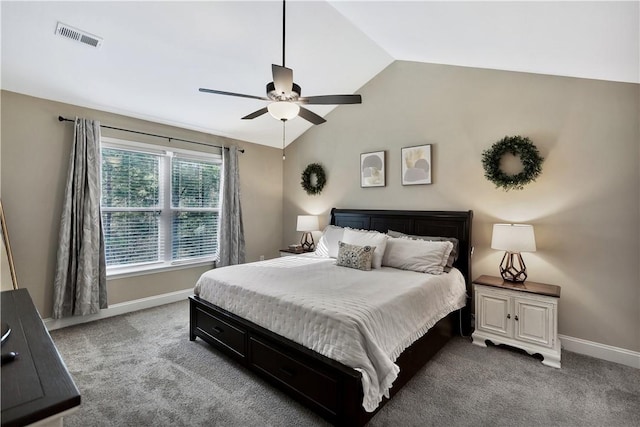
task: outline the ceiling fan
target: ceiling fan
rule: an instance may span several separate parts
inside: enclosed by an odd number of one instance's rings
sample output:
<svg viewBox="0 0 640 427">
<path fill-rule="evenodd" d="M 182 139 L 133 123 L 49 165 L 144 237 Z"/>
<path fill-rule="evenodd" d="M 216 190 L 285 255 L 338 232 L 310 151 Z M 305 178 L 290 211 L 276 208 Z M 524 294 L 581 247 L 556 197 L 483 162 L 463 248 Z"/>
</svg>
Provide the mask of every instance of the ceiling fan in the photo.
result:
<svg viewBox="0 0 640 427">
<path fill-rule="evenodd" d="M 284 122 L 298 116 L 316 125 L 324 123 L 326 120 L 317 114 L 301 106 L 309 104 L 326 105 L 359 104 L 363 101 L 360 94 L 347 95 L 326 95 L 301 97 L 301 87 L 293 81 L 293 70 L 285 66 L 285 22 L 286 2 L 283 0 L 283 24 L 282 31 L 283 35 L 282 50 L 282 66 L 272 64 L 272 71 L 273 81 L 266 85 L 266 97 L 243 94 L 204 88 L 200 88 L 199 92 L 271 101 L 267 106 L 245 116 L 241 119 L 254 119 L 268 112 L 275 118 Z"/>
</svg>

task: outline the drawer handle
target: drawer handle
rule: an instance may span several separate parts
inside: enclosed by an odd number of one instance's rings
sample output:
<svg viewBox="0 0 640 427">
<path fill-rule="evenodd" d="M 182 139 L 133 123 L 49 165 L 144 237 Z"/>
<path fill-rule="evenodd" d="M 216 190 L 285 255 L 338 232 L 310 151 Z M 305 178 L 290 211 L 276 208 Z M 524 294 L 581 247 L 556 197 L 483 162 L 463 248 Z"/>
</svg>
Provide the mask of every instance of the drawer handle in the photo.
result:
<svg viewBox="0 0 640 427">
<path fill-rule="evenodd" d="M 510 319 L 511 318 L 510 314 L 507 314 L 507 319 Z"/>
<path fill-rule="evenodd" d="M 293 377 L 295 376 L 295 372 L 284 367 L 280 367 L 278 371 L 285 375 L 289 377 Z"/>
<path fill-rule="evenodd" d="M 212 328 L 212 329 L 215 334 L 219 334 L 223 332 L 223 329 L 219 328 L 221 327 L 216 326 Z"/>
</svg>

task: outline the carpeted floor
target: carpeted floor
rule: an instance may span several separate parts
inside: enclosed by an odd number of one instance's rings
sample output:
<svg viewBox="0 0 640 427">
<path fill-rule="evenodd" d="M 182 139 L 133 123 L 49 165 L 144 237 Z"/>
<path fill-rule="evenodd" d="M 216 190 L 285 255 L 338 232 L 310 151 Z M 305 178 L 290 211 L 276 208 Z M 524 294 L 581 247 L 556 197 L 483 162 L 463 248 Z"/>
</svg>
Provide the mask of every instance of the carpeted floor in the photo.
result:
<svg viewBox="0 0 640 427">
<path fill-rule="evenodd" d="M 80 411 L 64 419 L 66 426 L 320 426 L 327 425 L 322 419 L 234 362 L 219 354 L 200 339 L 193 342 L 188 341 L 188 305 L 186 301 L 54 331 L 51 334 L 82 395 Z M 468 339 L 459 337 L 454 339 L 407 384 L 370 422 L 372 426 L 640 426 L 640 370 L 564 351 L 562 355 L 562 369 L 548 368 L 530 356 L 498 347 L 483 348 L 472 345 Z"/>
</svg>

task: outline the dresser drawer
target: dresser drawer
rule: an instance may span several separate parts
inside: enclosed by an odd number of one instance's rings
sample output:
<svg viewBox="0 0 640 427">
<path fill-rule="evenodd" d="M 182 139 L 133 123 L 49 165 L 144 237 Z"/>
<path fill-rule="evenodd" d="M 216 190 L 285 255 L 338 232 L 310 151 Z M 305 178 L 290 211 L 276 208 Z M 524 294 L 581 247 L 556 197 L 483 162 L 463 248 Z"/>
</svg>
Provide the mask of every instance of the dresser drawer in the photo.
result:
<svg viewBox="0 0 640 427">
<path fill-rule="evenodd" d="M 246 358 L 246 339 L 247 335 L 246 331 L 214 315 L 205 312 L 198 308 L 196 309 L 197 325 L 198 332 L 205 334 L 211 340 L 220 345 L 224 349 L 232 353 L 233 355 L 238 356 L 242 359 Z"/>
<path fill-rule="evenodd" d="M 308 399 L 321 406 L 335 415 L 338 407 L 337 401 L 338 391 L 337 380 L 327 375 L 311 366 L 295 360 L 283 353 L 278 349 L 256 337 L 252 336 L 249 340 L 251 348 L 251 365 L 287 387 L 291 388 L 302 394 Z"/>
</svg>

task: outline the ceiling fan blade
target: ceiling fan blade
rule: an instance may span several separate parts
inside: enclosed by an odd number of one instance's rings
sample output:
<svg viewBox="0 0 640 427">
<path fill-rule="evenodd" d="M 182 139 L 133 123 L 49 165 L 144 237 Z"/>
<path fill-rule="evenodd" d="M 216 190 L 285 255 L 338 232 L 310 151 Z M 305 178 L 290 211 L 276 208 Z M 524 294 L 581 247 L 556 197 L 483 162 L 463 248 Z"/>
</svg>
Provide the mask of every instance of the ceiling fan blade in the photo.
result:
<svg viewBox="0 0 640 427">
<path fill-rule="evenodd" d="M 268 112 L 268 110 L 265 106 L 264 108 L 258 110 L 246 116 L 242 117 L 242 119 L 253 119 L 262 115 Z"/>
<path fill-rule="evenodd" d="M 361 95 L 355 94 L 353 95 L 327 95 L 317 96 L 301 97 L 296 101 L 303 104 L 333 105 L 346 104 L 358 104 L 362 103 L 362 99 Z"/>
<path fill-rule="evenodd" d="M 265 97 L 261 97 L 257 96 L 242 94 L 230 92 L 216 90 L 203 88 L 199 88 L 199 91 L 202 92 L 216 94 L 231 96 L 247 98 L 254 99 L 266 100 L 268 101 L 269 99 Z"/>
<path fill-rule="evenodd" d="M 273 80 L 275 87 L 278 94 L 283 94 L 286 96 L 290 95 L 293 85 L 293 73 L 292 69 L 274 64 L 272 64 L 272 68 Z"/>
<path fill-rule="evenodd" d="M 323 123 L 327 121 L 326 120 L 320 116 L 313 112 L 309 110 L 302 107 L 301 106 L 298 115 L 304 119 L 314 124 L 314 125 L 318 125 Z"/>
</svg>

